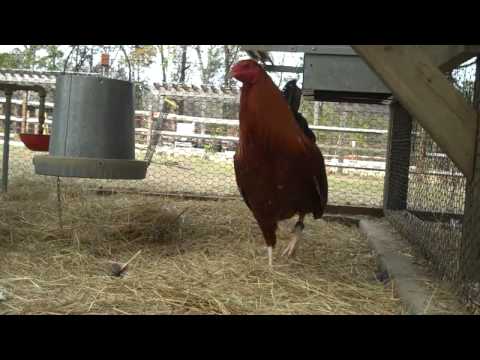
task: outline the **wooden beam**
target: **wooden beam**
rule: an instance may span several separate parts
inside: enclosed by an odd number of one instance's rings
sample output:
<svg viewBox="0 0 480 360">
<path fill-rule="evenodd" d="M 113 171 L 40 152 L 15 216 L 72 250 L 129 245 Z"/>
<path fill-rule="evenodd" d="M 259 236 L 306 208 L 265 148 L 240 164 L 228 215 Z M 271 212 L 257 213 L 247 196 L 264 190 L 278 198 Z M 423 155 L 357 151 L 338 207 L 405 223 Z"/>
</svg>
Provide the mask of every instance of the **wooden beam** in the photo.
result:
<svg viewBox="0 0 480 360">
<path fill-rule="evenodd" d="M 429 56 L 437 67 L 444 72 L 450 71 L 459 65 L 480 53 L 480 45 L 415 45 L 427 52 Z M 349 55 L 354 56 L 358 54 L 354 51 L 354 46 L 344 45 L 242 45 L 243 50 L 273 52 L 271 51 L 293 52 L 329 55 Z"/>
<path fill-rule="evenodd" d="M 426 52 L 435 65 L 443 72 L 448 72 L 470 59 L 480 54 L 480 45 L 416 45 Z"/>
<path fill-rule="evenodd" d="M 303 67 L 285 66 L 279 66 L 269 65 L 265 65 L 264 67 L 266 71 L 271 72 L 276 72 L 295 73 L 303 73 Z"/>
<path fill-rule="evenodd" d="M 310 53 L 314 54 L 335 55 L 346 55 L 355 56 L 357 55 L 354 51 L 350 45 L 240 45 L 244 51 L 254 51 L 277 52 L 287 52 Z"/>
<path fill-rule="evenodd" d="M 449 82 L 425 52 L 416 45 L 351 45 L 355 50 L 392 91 L 395 96 L 415 119 L 423 126 L 442 149 L 452 160 L 467 178 L 471 179 L 473 174 L 475 145 L 475 136 L 477 128 L 478 114 Z"/>
</svg>

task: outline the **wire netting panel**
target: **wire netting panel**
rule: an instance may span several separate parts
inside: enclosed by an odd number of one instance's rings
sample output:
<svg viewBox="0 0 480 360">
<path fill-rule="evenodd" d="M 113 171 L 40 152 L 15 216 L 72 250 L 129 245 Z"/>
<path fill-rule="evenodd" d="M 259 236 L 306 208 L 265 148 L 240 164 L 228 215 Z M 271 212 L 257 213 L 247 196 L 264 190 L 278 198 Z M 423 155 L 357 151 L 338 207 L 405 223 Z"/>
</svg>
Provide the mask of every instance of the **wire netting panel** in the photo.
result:
<svg viewBox="0 0 480 360">
<path fill-rule="evenodd" d="M 467 185 L 467 198 L 465 215 L 464 220 L 464 231 L 462 244 L 460 261 L 461 265 L 462 287 L 462 291 L 469 304 L 475 305 L 477 312 L 480 311 L 480 243 L 479 239 L 480 229 L 480 221 L 479 217 L 480 211 L 480 160 L 480 143 L 477 146 L 477 158 L 475 179 L 471 184 Z M 480 137 L 478 140 L 480 142 Z"/>
<path fill-rule="evenodd" d="M 302 111 L 309 121 L 317 137 L 317 142 L 321 149 L 326 161 L 329 184 L 329 203 L 335 205 L 347 205 L 378 208 L 382 208 L 385 171 L 388 124 L 388 105 L 375 105 L 320 102 L 309 102 L 305 101 L 302 106 Z"/>
<path fill-rule="evenodd" d="M 227 93 L 220 91 L 185 91 L 181 89 L 176 92 L 172 88 L 156 96 L 149 111 L 137 111 L 135 119 L 136 145 L 136 159 L 150 162 L 145 180 L 132 180 L 61 179 L 64 184 L 81 184 L 87 187 L 164 194 L 174 194 L 213 197 L 239 197 L 233 166 L 233 159 L 238 143 L 239 92 Z M 388 107 L 383 105 L 376 106 L 310 102 L 304 101 L 301 111 L 308 121 L 317 138 L 317 143 L 325 157 L 329 182 L 329 203 L 334 205 L 382 208 L 386 157 L 388 114 Z M 22 103 L 13 105 L 12 134 L 10 145 L 10 164 L 9 181 L 10 187 L 25 180 L 51 182 L 56 179 L 35 175 L 32 161 L 35 154 L 27 149 L 19 139 L 20 132 L 34 133 L 36 124 L 34 105 L 28 117 L 27 128 L 22 130 Z M 54 104 L 47 103 L 47 128 L 51 124 Z M 1 127 L 4 119 L 0 119 Z"/>
<path fill-rule="evenodd" d="M 416 121 L 412 121 L 410 136 L 403 132 L 393 133 L 392 146 L 397 153 L 409 154 L 409 162 L 402 162 L 400 166 L 393 163 L 390 170 L 392 179 L 388 193 L 393 194 L 403 193 L 407 195 L 404 209 L 394 206 L 399 203 L 387 203 L 387 214 L 399 230 L 403 232 L 423 253 L 444 278 L 455 279 L 459 272 L 464 209 L 465 203 L 466 179 L 450 159 L 441 150 L 424 129 Z M 408 173 L 408 178 L 405 178 L 404 164 L 409 164 Z M 409 143 L 410 149 L 404 147 Z"/>
<path fill-rule="evenodd" d="M 476 162 L 476 175 L 470 184 L 456 166 L 415 119 L 408 125 L 409 115 L 399 107 L 392 119 L 388 156 L 385 210 L 387 216 L 398 230 L 404 234 L 423 254 L 441 277 L 454 281 L 457 289 L 462 290 L 468 303 L 480 306 L 480 242 L 478 241 L 480 232 L 480 182 L 479 153 Z M 467 102 L 478 108 L 478 99 L 479 89 L 474 90 L 474 83 L 478 87 L 478 70 L 474 77 L 475 65 L 471 62 L 455 70 L 449 78 L 453 84 L 463 95 Z"/>
<path fill-rule="evenodd" d="M 480 131 L 477 126 L 477 144 L 475 160 L 475 167 L 473 179 L 467 183 L 463 239 L 461 253 L 461 261 L 462 291 L 468 303 L 474 306 L 477 313 L 480 311 L 480 235 Z M 470 87 L 471 91 L 471 97 L 473 106 L 477 111 L 480 110 L 480 58 L 477 57 L 475 67 L 475 81 L 473 87 Z"/>
</svg>

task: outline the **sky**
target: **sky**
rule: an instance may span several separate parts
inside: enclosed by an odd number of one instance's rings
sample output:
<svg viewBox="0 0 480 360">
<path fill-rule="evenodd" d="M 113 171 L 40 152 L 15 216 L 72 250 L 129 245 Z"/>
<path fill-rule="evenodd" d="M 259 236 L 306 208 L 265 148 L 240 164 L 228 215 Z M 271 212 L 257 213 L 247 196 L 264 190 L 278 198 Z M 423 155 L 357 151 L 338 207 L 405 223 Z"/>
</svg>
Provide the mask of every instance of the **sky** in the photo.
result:
<svg viewBox="0 0 480 360">
<path fill-rule="evenodd" d="M 271 54 L 275 65 L 296 66 L 301 66 L 302 62 L 303 54 L 287 52 L 276 52 Z M 156 60 L 145 72 L 146 79 L 151 85 L 155 82 L 162 83 L 162 78 L 160 56 L 157 56 Z M 187 55 L 189 60 L 193 63 L 194 69 L 190 74 L 191 75 L 187 82 L 193 85 L 201 85 L 201 78 L 197 67 L 198 63 L 197 55 L 192 48 Z M 291 79 L 292 78 L 298 78 L 299 80 L 298 84 L 301 86 L 302 80 L 302 74 L 284 74 L 282 84 Z M 9 52 L 16 48 L 22 48 L 24 45 L 0 45 L 0 53 L 5 52 Z M 281 75 L 277 73 L 270 73 L 273 80 L 278 83 Z M 98 56 L 98 61 L 100 61 L 100 57 Z"/>
</svg>

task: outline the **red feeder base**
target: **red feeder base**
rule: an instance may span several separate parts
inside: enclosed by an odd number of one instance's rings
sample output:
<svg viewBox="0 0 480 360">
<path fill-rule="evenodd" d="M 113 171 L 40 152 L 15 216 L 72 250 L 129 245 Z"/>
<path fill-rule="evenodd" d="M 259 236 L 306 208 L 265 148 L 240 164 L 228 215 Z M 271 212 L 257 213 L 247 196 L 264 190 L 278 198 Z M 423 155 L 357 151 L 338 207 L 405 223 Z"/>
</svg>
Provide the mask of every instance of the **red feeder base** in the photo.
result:
<svg viewBox="0 0 480 360">
<path fill-rule="evenodd" d="M 48 152 L 49 148 L 49 143 L 50 135 L 25 134 L 20 134 L 20 138 L 21 140 L 29 150 L 34 151 L 40 152 L 40 151 L 44 152 Z"/>
</svg>

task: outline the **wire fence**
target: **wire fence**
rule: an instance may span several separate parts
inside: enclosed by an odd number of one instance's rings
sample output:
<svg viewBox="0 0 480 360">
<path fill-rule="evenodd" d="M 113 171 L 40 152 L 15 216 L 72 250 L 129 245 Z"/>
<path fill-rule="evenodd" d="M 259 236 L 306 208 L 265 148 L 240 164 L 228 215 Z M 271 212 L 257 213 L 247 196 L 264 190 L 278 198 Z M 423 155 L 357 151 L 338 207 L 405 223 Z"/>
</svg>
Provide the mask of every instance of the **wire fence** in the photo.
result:
<svg viewBox="0 0 480 360">
<path fill-rule="evenodd" d="M 233 158 L 238 142 L 238 115 L 239 109 L 238 94 L 220 92 L 216 94 L 201 92 L 183 91 L 179 94 L 171 89 L 160 93 L 150 111 L 137 111 L 135 116 L 136 148 L 136 159 L 150 161 L 146 180 L 118 180 L 62 179 L 65 184 L 81 184 L 89 187 L 151 193 L 212 197 L 239 197 L 233 166 Z M 339 104 L 322 104 L 323 112 L 314 119 L 317 124 L 309 126 L 317 135 L 317 143 L 325 157 L 329 181 L 329 203 L 335 205 L 381 208 L 383 203 L 383 192 L 388 127 L 388 106 L 373 105 L 374 111 L 366 106 Z M 35 154 L 27 149 L 17 136 L 21 131 L 34 132 L 37 121 L 35 117 L 35 107 L 28 116 L 21 115 L 21 106 L 19 102 L 12 118 L 12 137 L 10 141 L 10 159 L 9 182 L 12 188 L 18 181 L 54 181 L 34 174 L 32 159 Z M 313 123 L 313 110 L 318 104 L 306 101 L 302 107 L 304 114 Z M 51 125 L 53 104 L 47 103 L 47 129 Z M 378 118 L 376 124 L 382 129 L 369 129 L 369 117 L 374 115 Z M 27 117 L 27 127 L 22 128 Z M 3 117 L 0 122 L 3 128 Z"/>
<path fill-rule="evenodd" d="M 410 149 L 402 149 L 410 152 L 408 174 L 407 178 L 399 167 L 392 167 L 392 178 L 397 178 L 389 190 L 390 193 L 407 193 L 406 202 L 387 213 L 392 222 L 417 247 L 443 277 L 452 280 L 458 276 L 460 268 L 460 260 L 466 185 L 466 179 L 454 164 L 445 154 L 441 152 L 437 145 L 420 125 L 416 121 L 412 121 L 411 132 L 408 139 L 396 138 L 399 144 L 410 144 Z"/>
<path fill-rule="evenodd" d="M 418 122 L 411 118 L 399 104 L 392 103 L 391 130 L 388 154 L 390 161 L 386 176 L 386 216 L 398 230 L 406 236 L 425 257 L 441 277 L 455 282 L 459 289 L 466 286 L 462 277 L 462 270 L 465 266 L 463 255 L 471 252 L 464 240 L 470 238 L 478 238 L 478 233 L 472 233 L 473 227 L 466 228 L 464 219 L 468 190 L 467 179 Z M 459 87 L 457 79 L 455 84 L 470 104 L 473 100 L 473 81 L 467 81 L 465 74 L 458 77 L 463 85 Z M 471 72 L 472 68 L 463 68 L 463 72 Z M 480 292 L 478 292 L 476 301 L 479 306 Z"/>
<path fill-rule="evenodd" d="M 470 230 L 465 235 L 465 205 L 467 201 L 467 180 L 454 164 L 422 127 L 395 103 L 391 104 L 392 111 L 384 105 L 322 103 L 305 101 L 300 108 L 317 137 L 317 143 L 325 157 L 329 184 L 329 204 L 349 207 L 384 208 L 387 218 L 419 249 L 442 277 L 460 282 L 461 269 L 467 253 L 472 262 L 478 262 L 473 253 L 464 249 L 476 246 L 478 235 Z M 139 180 L 61 179 L 65 185 L 79 185 L 83 188 L 95 190 L 221 198 L 240 197 L 234 176 L 233 159 L 238 142 L 238 127 L 239 99 L 238 92 L 214 89 L 196 90 L 183 86 L 160 88 L 149 111 L 137 111 L 135 117 L 136 159 L 149 161 L 146 179 Z M 33 184 L 54 187 L 56 179 L 35 174 L 32 161 L 35 153 L 28 150 L 19 139 L 19 132 L 35 132 L 38 125 L 36 115 L 37 107 L 33 103 L 26 107 L 30 111 L 25 114 L 23 103 L 17 100 L 13 105 L 10 145 L 9 189 L 21 188 Z M 0 97 L 0 156 L 3 151 L 3 105 Z M 47 134 L 50 129 L 54 104 L 47 102 Z M 480 284 L 473 284 L 469 289 L 477 289 L 477 295 L 468 295 L 480 304 Z M 472 90 L 463 92 L 467 100 L 471 101 Z M 479 223 L 477 218 L 469 218 L 470 223 Z"/>
</svg>

